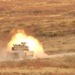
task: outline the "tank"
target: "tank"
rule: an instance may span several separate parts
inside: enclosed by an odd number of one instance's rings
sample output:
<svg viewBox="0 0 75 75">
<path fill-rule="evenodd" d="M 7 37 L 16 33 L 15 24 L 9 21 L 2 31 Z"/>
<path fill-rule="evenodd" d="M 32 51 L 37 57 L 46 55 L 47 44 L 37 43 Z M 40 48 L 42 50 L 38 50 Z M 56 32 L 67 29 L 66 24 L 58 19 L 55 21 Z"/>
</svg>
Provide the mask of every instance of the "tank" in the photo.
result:
<svg viewBox="0 0 75 75">
<path fill-rule="evenodd" d="M 33 51 L 29 51 L 29 47 L 25 45 L 27 44 L 25 42 L 21 42 L 21 44 L 14 44 L 12 48 L 11 47 L 11 51 L 7 52 L 7 56 L 8 60 L 20 60 L 33 59 L 34 52 Z"/>
</svg>

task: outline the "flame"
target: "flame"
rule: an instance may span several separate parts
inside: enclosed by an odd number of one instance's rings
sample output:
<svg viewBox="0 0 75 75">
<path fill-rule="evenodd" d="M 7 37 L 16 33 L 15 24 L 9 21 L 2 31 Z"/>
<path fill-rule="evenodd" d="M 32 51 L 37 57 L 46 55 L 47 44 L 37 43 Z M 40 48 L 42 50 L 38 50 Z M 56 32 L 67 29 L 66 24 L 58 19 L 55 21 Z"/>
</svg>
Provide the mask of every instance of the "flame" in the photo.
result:
<svg viewBox="0 0 75 75">
<path fill-rule="evenodd" d="M 29 48 L 30 51 L 34 51 L 34 57 L 36 57 L 40 58 L 38 57 L 42 58 L 47 56 L 44 52 L 42 45 L 41 45 L 37 39 L 32 36 L 27 36 L 27 34 L 22 30 L 18 30 L 18 31 L 12 38 L 8 44 L 9 49 L 10 48 L 14 45 L 12 44 L 21 44 L 21 42 L 26 42 L 26 44 Z"/>
</svg>

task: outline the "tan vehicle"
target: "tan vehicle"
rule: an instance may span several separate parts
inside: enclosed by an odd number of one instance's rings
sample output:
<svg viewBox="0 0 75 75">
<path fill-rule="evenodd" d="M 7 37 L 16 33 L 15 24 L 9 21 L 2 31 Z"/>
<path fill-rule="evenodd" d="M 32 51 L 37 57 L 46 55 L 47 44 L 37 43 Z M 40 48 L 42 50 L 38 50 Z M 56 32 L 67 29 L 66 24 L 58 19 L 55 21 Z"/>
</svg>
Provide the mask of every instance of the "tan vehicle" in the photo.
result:
<svg viewBox="0 0 75 75">
<path fill-rule="evenodd" d="M 28 46 L 24 45 L 27 43 L 23 42 L 21 44 L 17 44 L 13 45 L 12 50 L 8 52 L 7 51 L 7 56 L 8 60 L 22 60 L 29 59 L 33 59 L 34 52 L 33 51 L 29 51 L 29 50 Z"/>
</svg>

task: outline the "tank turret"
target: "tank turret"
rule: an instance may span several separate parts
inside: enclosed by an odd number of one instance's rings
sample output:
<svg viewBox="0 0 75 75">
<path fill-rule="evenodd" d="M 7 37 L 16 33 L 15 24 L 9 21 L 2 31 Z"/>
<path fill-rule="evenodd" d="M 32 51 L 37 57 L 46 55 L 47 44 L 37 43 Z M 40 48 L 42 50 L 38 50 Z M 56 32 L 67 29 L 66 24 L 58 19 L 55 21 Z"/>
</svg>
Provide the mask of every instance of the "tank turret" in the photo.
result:
<svg viewBox="0 0 75 75">
<path fill-rule="evenodd" d="M 23 42 L 20 44 L 14 44 L 12 48 L 13 51 L 29 51 L 29 47 L 25 45 L 27 44 Z"/>
</svg>

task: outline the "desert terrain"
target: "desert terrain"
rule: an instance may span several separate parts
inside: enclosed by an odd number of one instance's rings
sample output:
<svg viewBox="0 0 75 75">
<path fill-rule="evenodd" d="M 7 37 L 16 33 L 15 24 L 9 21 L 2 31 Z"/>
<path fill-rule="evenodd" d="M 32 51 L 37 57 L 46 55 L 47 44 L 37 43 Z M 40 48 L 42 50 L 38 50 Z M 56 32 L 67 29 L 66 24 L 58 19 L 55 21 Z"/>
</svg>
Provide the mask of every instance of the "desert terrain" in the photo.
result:
<svg viewBox="0 0 75 75">
<path fill-rule="evenodd" d="M 15 33 L 12 33 L 13 30 L 15 30 L 15 32 L 19 29 L 23 29 L 27 34 L 28 35 L 33 36 L 37 39 L 38 39 L 41 44 L 43 45 L 44 51 L 46 53 L 50 56 L 50 58 L 40 59 L 38 58 L 34 60 L 15 61 L 4 61 L 0 62 L 0 75 L 75 75 L 75 39 L 75 1 L 73 0 L 28 0 L 0 0 L 0 54 L 2 57 L 2 54 L 6 49 L 8 43 L 12 37 Z M 1 57 L 0 60 L 3 60 Z"/>
</svg>

